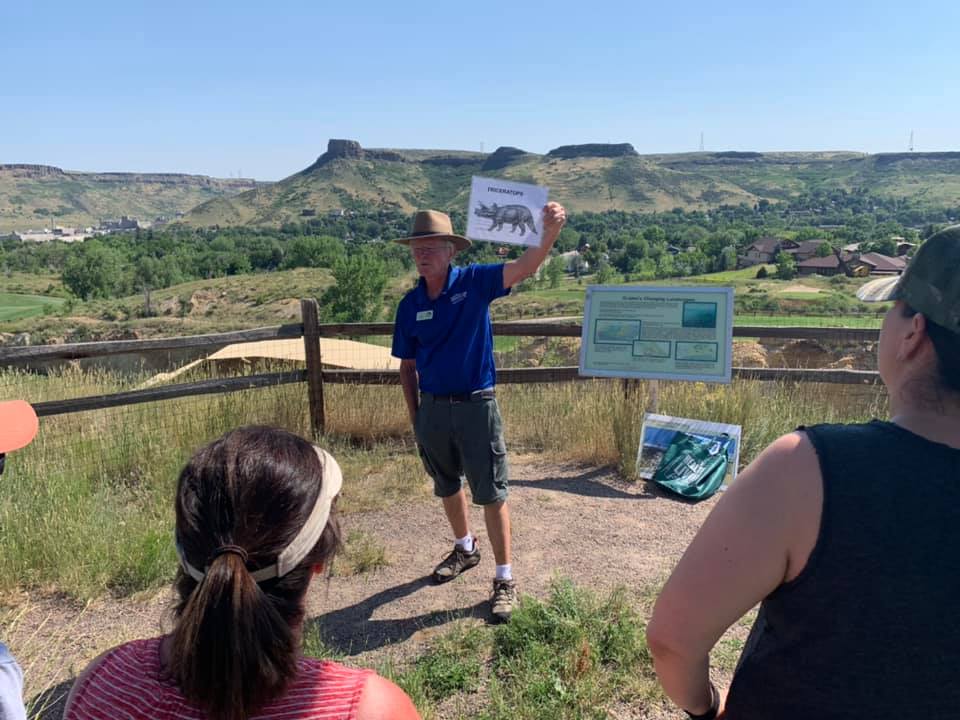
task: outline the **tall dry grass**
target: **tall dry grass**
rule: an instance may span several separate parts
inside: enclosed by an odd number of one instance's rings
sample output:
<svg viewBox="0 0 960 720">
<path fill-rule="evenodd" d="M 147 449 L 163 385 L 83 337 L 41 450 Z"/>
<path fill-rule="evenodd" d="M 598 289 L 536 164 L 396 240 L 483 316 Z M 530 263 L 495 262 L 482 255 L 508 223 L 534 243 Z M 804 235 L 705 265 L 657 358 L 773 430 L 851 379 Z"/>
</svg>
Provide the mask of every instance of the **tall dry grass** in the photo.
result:
<svg viewBox="0 0 960 720">
<path fill-rule="evenodd" d="M 161 585 L 171 578 L 175 562 L 172 541 L 172 498 L 179 469 L 194 450 L 232 428 L 253 423 L 277 425 L 305 435 L 310 434 L 305 386 L 298 384 L 222 395 L 188 398 L 45 418 L 35 443 L 10 457 L 0 487 L 0 596 L 24 588 L 55 590 L 83 600 L 107 593 L 122 596 Z M 618 465 L 628 478 L 633 474 L 643 412 L 649 406 L 648 387 L 643 383 L 626 393 L 620 381 L 592 380 L 577 383 L 501 386 L 499 396 L 509 445 L 515 450 L 542 452 L 554 458 Z M 417 458 L 400 388 L 334 385 L 326 387 L 327 434 L 319 440 L 340 459 L 348 482 L 339 508 L 345 512 L 363 511 L 429 495 L 429 485 Z M 681 383 L 661 384 L 659 408 L 663 413 L 740 424 L 744 429 L 742 458 L 747 462 L 768 442 L 799 425 L 825 421 L 859 421 L 886 414 L 885 398 L 880 388 L 777 384 L 742 381 L 726 386 Z M 64 376 L 45 378 L 9 372 L 0 376 L 0 387 L 6 397 L 48 398 L 63 388 Z M 110 392 L 129 381 L 102 373 L 69 376 L 84 395 Z"/>
</svg>

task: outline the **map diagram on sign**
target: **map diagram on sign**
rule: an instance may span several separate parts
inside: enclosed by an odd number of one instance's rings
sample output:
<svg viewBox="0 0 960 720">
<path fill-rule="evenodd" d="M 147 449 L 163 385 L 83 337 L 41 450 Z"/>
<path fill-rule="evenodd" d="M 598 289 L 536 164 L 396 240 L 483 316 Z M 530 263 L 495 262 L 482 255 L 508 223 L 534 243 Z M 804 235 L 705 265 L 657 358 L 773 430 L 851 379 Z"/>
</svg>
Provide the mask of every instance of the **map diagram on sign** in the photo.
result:
<svg viewBox="0 0 960 720">
<path fill-rule="evenodd" d="M 727 383 L 731 378 L 733 293 L 731 288 L 650 287 L 646 286 L 590 286 L 587 290 L 580 359 L 580 374 L 586 376 L 687 380 Z"/>
</svg>

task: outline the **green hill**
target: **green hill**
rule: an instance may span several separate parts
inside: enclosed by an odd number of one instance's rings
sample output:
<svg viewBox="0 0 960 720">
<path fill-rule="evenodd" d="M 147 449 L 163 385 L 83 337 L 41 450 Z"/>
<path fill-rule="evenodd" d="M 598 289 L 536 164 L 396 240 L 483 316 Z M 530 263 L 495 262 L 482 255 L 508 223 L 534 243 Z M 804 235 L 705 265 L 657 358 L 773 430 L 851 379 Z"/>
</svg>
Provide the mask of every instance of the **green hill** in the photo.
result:
<svg viewBox="0 0 960 720">
<path fill-rule="evenodd" d="M 472 175 L 490 175 L 549 186 L 552 196 L 573 211 L 601 211 L 611 209 L 634 211 L 704 210 L 726 204 L 755 203 L 762 198 L 774 202 L 815 191 L 866 189 L 878 197 L 916 199 L 933 206 L 953 206 L 960 195 L 960 153 L 922 153 L 869 155 L 847 152 L 773 153 L 734 152 L 640 155 L 629 144 L 564 146 L 541 155 L 504 147 L 491 154 L 457 151 L 363 149 L 353 140 L 331 140 L 327 150 L 313 165 L 277 183 L 227 197 L 218 197 L 200 205 L 186 215 L 183 222 L 197 226 L 275 225 L 363 205 L 390 207 L 407 212 L 419 207 L 464 208 Z"/>
<path fill-rule="evenodd" d="M 88 173 L 64 171 L 52 166 L 0 164 L 0 233 L 53 226 L 78 227 L 96 226 L 102 220 L 125 215 L 149 222 L 160 216 L 173 217 L 213 198 L 234 194 L 260 186 L 256 181 L 245 179 L 221 179 L 185 174 L 111 173 Z"/>
</svg>

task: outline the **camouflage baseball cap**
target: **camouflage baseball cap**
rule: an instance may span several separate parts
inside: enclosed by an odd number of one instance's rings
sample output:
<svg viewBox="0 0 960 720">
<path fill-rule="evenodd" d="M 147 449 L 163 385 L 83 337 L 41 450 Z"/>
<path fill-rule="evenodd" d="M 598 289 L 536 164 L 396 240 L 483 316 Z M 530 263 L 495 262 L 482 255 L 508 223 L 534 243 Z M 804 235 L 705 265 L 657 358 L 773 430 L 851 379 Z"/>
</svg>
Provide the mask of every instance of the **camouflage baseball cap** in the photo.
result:
<svg viewBox="0 0 960 720">
<path fill-rule="evenodd" d="M 922 244 L 905 271 L 900 276 L 875 280 L 862 286 L 856 296 L 866 302 L 901 300 L 933 322 L 960 335 L 960 224 L 939 231 Z"/>
</svg>

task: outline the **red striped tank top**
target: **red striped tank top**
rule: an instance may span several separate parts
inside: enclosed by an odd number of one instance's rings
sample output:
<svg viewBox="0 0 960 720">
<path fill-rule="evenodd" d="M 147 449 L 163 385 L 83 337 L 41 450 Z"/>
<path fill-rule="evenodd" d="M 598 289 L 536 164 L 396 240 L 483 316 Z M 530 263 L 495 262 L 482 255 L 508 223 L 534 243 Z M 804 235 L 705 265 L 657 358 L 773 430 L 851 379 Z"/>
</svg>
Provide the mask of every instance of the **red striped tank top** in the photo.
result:
<svg viewBox="0 0 960 720">
<path fill-rule="evenodd" d="M 135 641 L 118 647 L 109 652 L 75 692 L 73 702 L 64 720 L 142 719 L 161 720 L 204 720 L 204 714 L 183 697 L 176 685 L 163 675 L 160 660 L 160 645 L 162 638 Z M 290 684 L 285 694 L 261 709 L 251 720 L 354 720 L 363 686 L 373 671 L 347 668 L 336 663 L 308 658 L 301 658 L 297 676 Z"/>
</svg>

